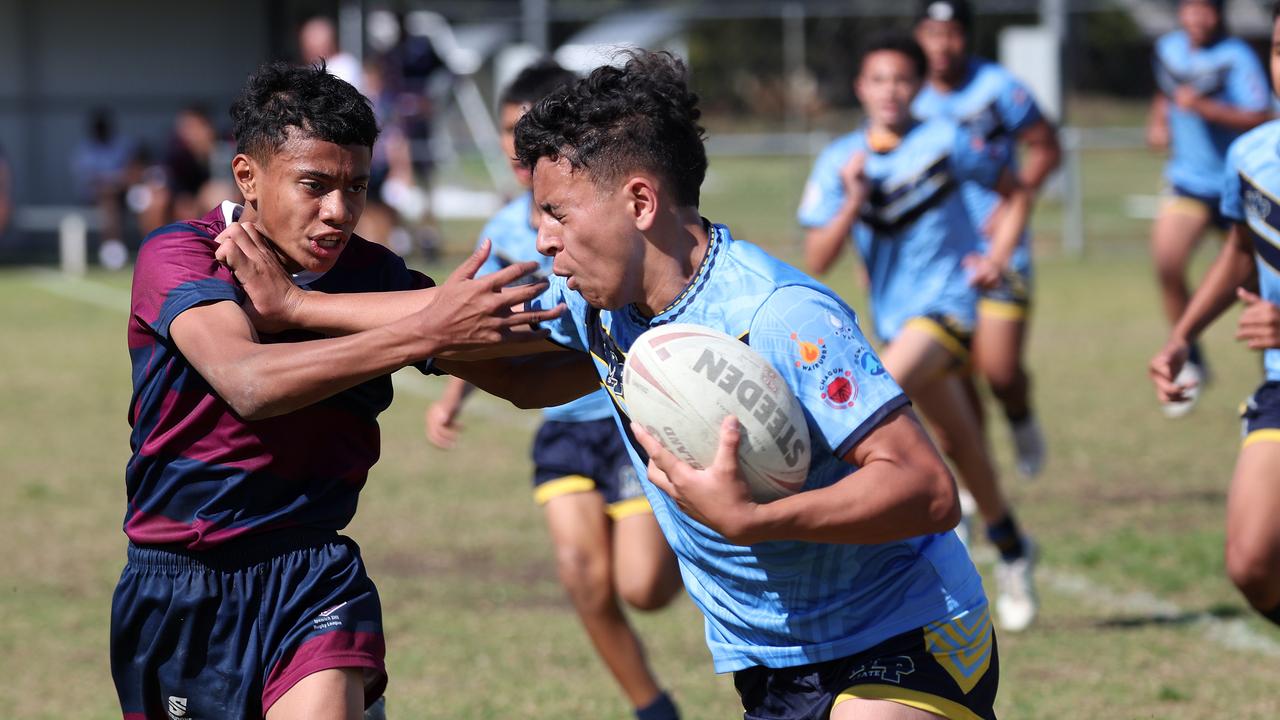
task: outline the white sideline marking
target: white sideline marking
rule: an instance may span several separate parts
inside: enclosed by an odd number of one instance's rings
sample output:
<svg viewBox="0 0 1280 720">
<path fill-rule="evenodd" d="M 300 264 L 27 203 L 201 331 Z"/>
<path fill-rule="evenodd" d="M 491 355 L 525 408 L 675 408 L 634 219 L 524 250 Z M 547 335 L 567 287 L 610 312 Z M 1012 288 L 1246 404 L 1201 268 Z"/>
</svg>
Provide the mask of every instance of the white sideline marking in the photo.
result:
<svg viewBox="0 0 1280 720">
<path fill-rule="evenodd" d="M 113 286 L 86 279 L 68 278 L 60 273 L 48 270 L 36 270 L 27 278 L 30 284 L 58 297 L 80 302 L 116 312 L 127 313 L 130 306 L 130 292 Z M 470 399 L 464 415 L 479 416 L 489 421 L 499 421 L 518 428 L 532 428 L 538 423 L 538 414 L 518 411 L 502 400 L 480 393 Z M 407 368 L 392 375 L 393 384 L 396 391 L 416 398 L 433 400 L 439 397 L 439 390 L 432 387 L 432 383 L 413 368 Z"/>
<path fill-rule="evenodd" d="M 1206 612 L 1190 613 L 1177 604 L 1146 591 L 1120 592 L 1096 582 L 1081 574 L 1038 564 L 1035 573 L 1037 585 L 1042 589 L 1081 601 L 1084 605 L 1109 613 L 1124 614 L 1159 620 L 1178 621 L 1182 624 L 1200 627 L 1205 637 L 1212 642 L 1231 650 L 1248 651 L 1274 658 L 1280 658 L 1280 642 L 1251 628 L 1243 618 L 1222 619 Z M 987 546 L 970 551 L 974 562 L 992 566 L 996 560 L 995 551 Z M 1034 624 L 1030 632 L 1035 633 Z"/>
</svg>

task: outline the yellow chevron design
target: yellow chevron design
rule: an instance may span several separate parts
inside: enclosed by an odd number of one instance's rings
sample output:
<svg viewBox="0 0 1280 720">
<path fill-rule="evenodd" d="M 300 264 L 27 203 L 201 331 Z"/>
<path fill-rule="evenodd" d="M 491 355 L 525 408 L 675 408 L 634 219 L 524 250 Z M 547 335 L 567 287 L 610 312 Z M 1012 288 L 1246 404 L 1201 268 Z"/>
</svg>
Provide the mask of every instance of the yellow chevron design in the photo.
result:
<svg viewBox="0 0 1280 720">
<path fill-rule="evenodd" d="M 926 647 L 938 662 L 948 673 L 964 693 L 968 694 L 984 675 L 990 665 L 992 646 L 991 619 L 988 611 L 985 607 L 981 612 L 971 617 L 962 617 L 924 627 Z"/>
</svg>

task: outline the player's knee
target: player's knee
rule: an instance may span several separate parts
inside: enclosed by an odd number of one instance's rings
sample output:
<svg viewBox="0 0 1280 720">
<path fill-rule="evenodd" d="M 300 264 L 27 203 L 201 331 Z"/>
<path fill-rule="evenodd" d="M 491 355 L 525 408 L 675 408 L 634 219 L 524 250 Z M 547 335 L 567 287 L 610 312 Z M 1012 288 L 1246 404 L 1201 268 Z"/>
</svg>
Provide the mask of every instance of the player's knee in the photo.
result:
<svg viewBox="0 0 1280 720">
<path fill-rule="evenodd" d="M 627 605 L 639 611 L 654 611 L 666 607 L 673 599 L 680 587 L 678 576 L 658 570 L 641 578 L 629 579 L 619 579 L 618 594 Z"/>
<path fill-rule="evenodd" d="M 1161 285 L 1168 286 L 1173 285 L 1180 286 L 1185 282 L 1186 260 L 1181 254 L 1177 253 L 1156 251 L 1154 261 L 1157 278 Z"/>
<path fill-rule="evenodd" d="M 1252 606 L 1270 610 L 1280 599 L 1280 550 L 1264 542 L 1229 537 L 1226 548 L 1226 564 L 1229 577 Z"/>
<path fill-rule="evenodd" d="M 576 547 L 559 547 L 556 553 L 558 575 L 562 584 L 575 606 L 582 610 L 587 611 L 602 607 L 612 599 L 612 590 L 610 581 L 608 563 L 595 552 Z"/>
<path fill-rule="evenodd" d="M 1018 394 L 1021 390 L 1025 383 L 1025 375 L 1020 367 L 1015 363 L 992 363 L 991 365 L 983 368 L 985 378 L 993 394 L 1002 401 Z"/>
</svg>

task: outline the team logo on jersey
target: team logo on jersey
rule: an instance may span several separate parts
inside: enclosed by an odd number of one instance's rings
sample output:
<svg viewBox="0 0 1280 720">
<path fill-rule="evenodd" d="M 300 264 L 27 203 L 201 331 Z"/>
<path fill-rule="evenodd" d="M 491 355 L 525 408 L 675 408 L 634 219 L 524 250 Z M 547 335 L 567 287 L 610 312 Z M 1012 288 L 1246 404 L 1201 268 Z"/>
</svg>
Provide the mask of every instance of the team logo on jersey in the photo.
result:
<svg viewBox="0 0 1280 720">
<path fill-rule="evenodd" d="M 1272 203 L 1265 195 L 1255 188 L 1249 187 L 1244 193 L 1244 199 L 1246 212 L 1249 218 L 1255 220 L 1266 221 L 1272 210 Z"/>
<path fill-rule="evenodd" d="M 841 368 L 837 368 L 824 375 L 822 397 L 828 406 L 841 410 L 853 407 L 857 399 L 859 388 L 852 371 Z"/>
<path fill-rule="evenodd" d="M 857 358 L 857 362 L 862 370 L 872 376 L 879 376 L 885 374 L 885 369 L 880 360 L 875 354 L 868 349 L 864 348 L 859 351 Z"/>
<path fill-rule="evenodd" d="M 187 714 L 188 699 L 185 697 L 169 696 L 167 700 L 167 713 L 171 720 L 187 720 L 189 716 Z"/>
<path fill-rule="evenodd" d="M 827 312 L 827 319 L 833 330 L 836 336 L 846 340 L 852 340 L 854 336 L 854 328 L 852 324 L 839 317 L 833 313 Z"/>
<path fill-rule="evenodd" d="M 795 362 L 796 367 L 807 371 L 812 370 L 822 364 L 826 357 L 828 352 L 823 338 L 817 338 L 816 342 L 811 342 L 801 339 L 797 333 L 791 333 L 790 338 L 796 345 L 799 357 Z"/>
</svg>

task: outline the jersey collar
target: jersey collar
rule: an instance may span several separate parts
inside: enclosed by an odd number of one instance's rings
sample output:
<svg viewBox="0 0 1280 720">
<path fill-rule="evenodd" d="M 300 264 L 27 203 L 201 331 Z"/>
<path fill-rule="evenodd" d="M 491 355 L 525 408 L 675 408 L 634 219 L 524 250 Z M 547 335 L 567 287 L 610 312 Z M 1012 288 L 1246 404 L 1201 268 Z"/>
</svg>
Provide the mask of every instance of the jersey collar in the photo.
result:
<svg viewBox="0 0 1280 720">
<path fill-rule="evenodd" d="M 626 307 L 635 322 L 652 326 L 657 326 L 676 321 L 691 305 L 707 284 L 719 256 L 723 254 L 728 245 L 733 240 L 725 226 L 711 223 L 704 217 L 702 221 L 709 240 L 707 250 L 695 273 L 686 286 L 667 307 L 651 318 L 644 317 L 636 308 L 634 304 Z"/>
</svg>

